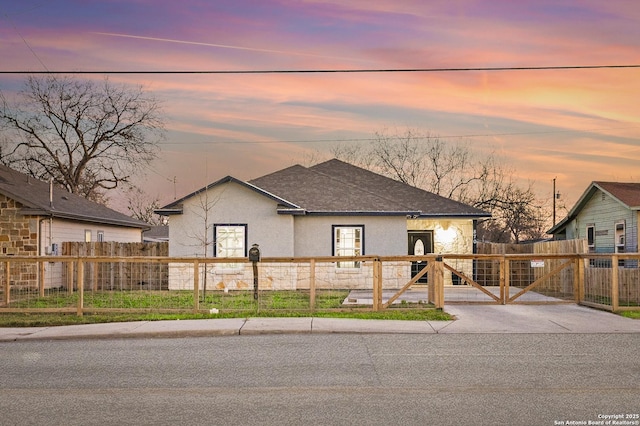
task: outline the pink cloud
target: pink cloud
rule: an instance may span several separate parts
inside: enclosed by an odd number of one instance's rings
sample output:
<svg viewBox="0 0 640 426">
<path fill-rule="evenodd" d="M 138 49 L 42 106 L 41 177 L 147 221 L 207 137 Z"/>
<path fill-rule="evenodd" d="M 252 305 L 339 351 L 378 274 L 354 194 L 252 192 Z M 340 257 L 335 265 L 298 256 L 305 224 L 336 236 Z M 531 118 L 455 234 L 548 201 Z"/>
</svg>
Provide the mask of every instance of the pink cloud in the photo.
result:
<svg viewBox="0 0 640 426">
<path fill-rule="evenodd" d="M 111 75 L 109 79 L 145 85 L 165 101 L 171 140 L 163 146 L 166 175 L 193 176 L 192 164 L 207 160 L 214 171 L 248 178 L 284 167 L 318 147 L 327 149 L 329 145 L 288 143 L 279 141 L 368 137 L 381 128 L 410 126 L 445 135 L 487 135 L 470 139 L 475 146 L 487 150 L 498 146 L 524 179 L 539 177 L 546 181 L 562 171 L 577 189 L 592 180 L 634 175 L 630 160 L 640 159 L 633 143 L 640 121 L 637 104 L 640 87 L 636 70 L 546 71 L 433 73 L 222 75 Z M 494 2 L 460 1 L 309 1 L 296 2 L 255 2 L 253 10 L 239 8 L 237 3 L 168 3 L 141 16 L 144 4 L 129 5 L 127 18 L 118 21 L 101 16 L 66 22 L 64 16 L 46 19 L 46 10 L 37 8 L 38 20 L 16 21 L 19 29 L 41 61 L 50 69 L 117 69 L 148 70 L 176 69 L 195 70 L 373 68 L 614 64 L 639 62 L 640 10 L 629 2 L 582 2 L 573 9 L 543 2 Z M 1 28 L 3 68 L 41 70 L 39 62 L 14 30 Z M 99 35 L 95 32 L 122 34 L 128 37 Z M 90 15 L 92 5 L 79 8 Z"/>
</svg>

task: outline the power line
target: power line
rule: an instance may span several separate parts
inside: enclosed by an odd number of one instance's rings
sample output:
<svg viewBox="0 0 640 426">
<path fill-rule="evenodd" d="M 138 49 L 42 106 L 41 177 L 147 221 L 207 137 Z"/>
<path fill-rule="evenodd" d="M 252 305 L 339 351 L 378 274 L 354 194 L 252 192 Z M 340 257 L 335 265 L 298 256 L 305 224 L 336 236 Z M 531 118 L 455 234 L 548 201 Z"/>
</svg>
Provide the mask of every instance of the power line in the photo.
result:
<svg viewBox="0 0 640 426">
<path fill-rule="evenodd" d="M 42 71 L 12 70 L 0 70 L 0 74 L 124 74 L 173 74 L 177 75 L 188 74 L 309 74 L 352 73 L 422 73 L 445 72 L 471 72 L 478 71 L 485 72 L 508 71 L 528 71 L 606 69 L 625 69 L 640 68 L 640 64 L 617 64 L 612 65 L 581 65 L 559 66 L 536 66 L 502 67 L 424 68 L 361 69 L 292 69 L 270 70 L 83 70 L 48 70 Z"/>
<path fill-rule="evenodd" d="M 3 16 L 10 24 L 13 28 L 16 33 L 20 38 L 32 54 L 40 64 L 46 71 L 43 72 L 50 72 L 47 67 L 44 63 L 36 53 L 31 46 L 19 31 L 13 21 L 9 16 L 8 14 L 4 13 Z"/>
</svg>

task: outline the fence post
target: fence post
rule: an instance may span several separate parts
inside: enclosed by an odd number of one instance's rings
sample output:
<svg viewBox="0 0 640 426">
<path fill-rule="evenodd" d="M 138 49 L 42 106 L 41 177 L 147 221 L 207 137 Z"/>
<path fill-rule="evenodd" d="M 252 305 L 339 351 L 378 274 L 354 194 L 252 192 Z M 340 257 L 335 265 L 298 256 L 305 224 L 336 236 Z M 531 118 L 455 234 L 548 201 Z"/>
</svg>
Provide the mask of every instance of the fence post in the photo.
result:
<svg viewBox="0 0 640 426">
<path fill-rule="evenodd" d="M 8 261 L 3 262 L 5 263 L 5 277 L 4 296 L 4 303 L 8 306 L 10 302 L 10 261 L 6 260 Z"/>
<path fill-rule="evenodd" d="M 39 293 L 40 297 L 44 297 L 45 295 L 45 263 L 44 261 L 40 261 L 38 262 L 39 270 L 39 280 L 38 284 L 39 288 Z"/>
<path fill-rule="evenodd" d="M 316 298 L 316 294 L 315 271 L 315 259 L 311 259 L 309 264 L 310 272 L 310 283 L 309 281 L 310 289 L 310 308 L 312 312 L 315 308 Z"/>
<path fill-rule="evenodd" d="M 83 316 L 83 312 L 84 280 L 84 263 L 79 257 L 77 263 L 77 272 L 76 270 L 77 278 L 76 277 L 78 292 L 77 313 L 78 316 Z"/>
<path fill-rule="evenodd" d="M 433 278 L 435 273 L 434 271 L 434 267 L 435 263 L 433 260 L 429 260 L 428 267 L 429 269 L 427 273 L 428 273 L 428 277 L 432 277 L 431 278 L 427 280 L 428 290 L 428 303 L 431 304 L 435 304 L 435 283 Z"/>
<path fill-rule="evenodd" d="M 580 257 L 576 257 L 574 263 L 574 278 L 573 282 L 574 294 L 574 299 L 577 305 L 582 301 L 582 296 L 584 293 L 584 273 L 582 265 L 583 265 L 582 259 Z"/>
<path fill-rule="evenodd" d="M 499 274 L 500 298 L 500 303 L 504 305 L 509 297 L 509 291 L 508 287 L 509 283 L 508 277 L 509 273 L 508 268 L 508 261 L 505 256 L 501 256 L 499 263 L 500 267 Z"/>
<path fill-rule="evenodd" d="M 510 297 L 510 281 L 511 273 L 510 269 L 511 263 L 510 265 L 510 260 L 505 257 L 504 270 L 504 278 L 505 292 L 505 296 L 502 302 L 502 304 L 506 304 Z"/>
<path fill-rule="evenodd" d="M 193 288 L 194 294 L 193 293 L 194 300 L 194 312 L 198 313 L 199 307 L 199 261 L 196 259 L 193 264 L 194 281 L 193 284 L 194 290 Z"/>
<path fill-rule="evenodd" d="M 434 297 L 435 307 L 439 309 L 444 309 L 444 270 L 445 270 L 442 257 L 438 256 L 435 260 L 433 268 L 434 290 Z"/>
<path fill-rule="evenodd" d="M 373 310 L 377 311 L 381 310 L 382 306 L 382 265 L 380 259 L 376 258 L 373 262 Z"/>
<path fill-rule="evenodd" d="M 617 255 L 613 255 L 611 263 L 612 270 L 611 291 L 611 303 L 612 311 L 615 312 L 619 309 L 619 275 L 618 260 L 619 260 Z"/>
</svg>

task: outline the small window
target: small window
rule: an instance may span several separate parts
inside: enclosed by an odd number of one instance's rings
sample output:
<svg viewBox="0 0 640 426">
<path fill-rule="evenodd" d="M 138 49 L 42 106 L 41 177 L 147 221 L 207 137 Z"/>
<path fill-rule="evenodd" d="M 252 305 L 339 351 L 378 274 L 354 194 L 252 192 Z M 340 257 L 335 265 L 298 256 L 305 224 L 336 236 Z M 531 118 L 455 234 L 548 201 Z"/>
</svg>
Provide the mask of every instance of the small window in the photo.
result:
<svg viewBox="0 0 640 426">
<path fill-rule="evenodd" d="M 586 233 L 588 246 L 591 251 L 595 248 L 595 226 L 593 225 L 588 225 L 586 229 Z"/>
<path fill-rule="evenodd" d="M 97 231 L 97 242 L 104 242 L 104 231 Z"/>
<path fill-rule="evenodd" d="M 91 230 L 85 230 L 84 233 L 84 241 L 87 242 L 91 242 L 92 238 L 92 234 Z"/>
<path fill-rule="evenodd" d="M 333 256 L 359 256 L 364 255 L 364 225 L 350 226 L 333 225 Z M 360 261 L 346 261 L 344 262 L 337 262 L 337 268 L 360 268 Z"/>
<path fill-rule="evenodd" d="M 247 233 L 246 231 L 247 225 L 243 224 L 221 224 L 219 225 L 214 225 L 214 243 L 215 247 L 214 252 L 214 257 L 221 257 L 234 258 L 247 257 Z M 219 266 L 225 269 L 238 269 L 242 267 L 242 263 L 230 263 Z"/>
<path fill-rule="evenodd" d="M 620 253 L 625 252 L 625 243 L 626 229 L 625 222 L 626 221 L 622 220 L 615 223 L 615 241 L 616 243 L 615 252 Z"/>
</svg>

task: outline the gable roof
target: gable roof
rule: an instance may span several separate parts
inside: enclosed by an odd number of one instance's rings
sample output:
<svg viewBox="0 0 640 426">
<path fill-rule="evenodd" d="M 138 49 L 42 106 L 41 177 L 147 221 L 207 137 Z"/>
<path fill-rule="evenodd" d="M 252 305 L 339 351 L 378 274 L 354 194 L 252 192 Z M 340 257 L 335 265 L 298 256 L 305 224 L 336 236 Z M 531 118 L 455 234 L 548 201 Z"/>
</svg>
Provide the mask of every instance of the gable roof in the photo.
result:
<svg viewBox="0 0 640 426">
<path fill-rule="evenodd" d="M 183 208 L 182 206 L 184 201 L 200 194 L 219 185 L 232 182 L 254 191 L 275 201 L 284 207 L 293 210 L 297 210 L 301 207 L 290 202 L 252 184 L 238 179 L 231 176 L 227 176 L 191 193 L 179 199 L 174 201 L 159 209 L 153 210 L 157 214 L 164 215 L 181 214 Z"/>
<path fill-rule="evenodd" d="M 610 182 L 594 181 L 593 185 L 599 188 L 606 193 L 625 205 L 628 208 L 632 210 L 640 210 L 640 183 L 632 183 Z"/>
<path fill-rule="evenodd" d="M 402 183 L 336 159 L 307 168 L 300 165 L 295 165 L 252 180 L 248 182 L 243 182 L 229 176 L 155 211 L 162 214 L 181 213 L 181 202 L 206 189 L 219 184 L 232 181 L 241 184 L 278 202 L 278 212 L 289 214 L 330 215 L 367 215 L 441 217 L 490 217 L 489 213 L 475 208 Z"/>
<path fill-rule="evenodd" d="M 617 201 L 624 207 L 631 210 L 640 211 L 640 183 L 605 182 L 603 181 L 593 181 L 581 196 L 565 218 L 546 232 L 552 234 L 559 233 L 571 221 L 576 217 L 595 193 L 599 190 L 610 196 Z"/>
<path fill-rule="evenodd" d="M 26 215 L 45 216 L 79 221 L 145 229 L 150 226 L 146 223 L 132 218 L 124 214 L 57 187 L 53 187 L 52 197 L 50 197 L 50 184 L 39 180 L 5 166 L 0 165 L 0 194 L 16 201 L 22 205 L 21 214 Z"/>
<path fill-rule="evenodd" d="M 381 175 L 336 159 L 333 159 L 312 167 L 310 169 L 333 177 L 343 182 L 347 182 L 375 194 L 383 194 L 394 204 L 407 206 L 412 210 L 419 211 L 421 216 L 464 216 L 489 217 L 490 213 L 484 211 L 471 206 L 407 184 Z"/>
</svg>

